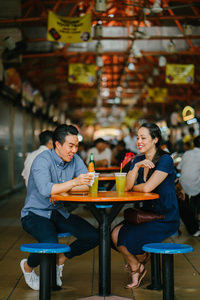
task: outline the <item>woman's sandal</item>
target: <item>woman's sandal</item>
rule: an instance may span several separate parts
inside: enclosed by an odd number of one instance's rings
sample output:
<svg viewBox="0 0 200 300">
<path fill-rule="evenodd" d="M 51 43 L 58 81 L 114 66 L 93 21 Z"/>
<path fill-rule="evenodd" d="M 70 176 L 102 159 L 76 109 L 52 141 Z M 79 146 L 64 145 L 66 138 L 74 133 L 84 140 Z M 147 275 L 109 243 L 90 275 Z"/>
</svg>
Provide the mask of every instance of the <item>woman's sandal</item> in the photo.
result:
<svg viewBox="0 0 200 300">
<path fill-rule="evenodd" d="M 142 272 L 140 271 L 141 265 L 141 264 L 141 262 L 139 267 L 137 267 L 139 268 L 133 271 L 131 271 L 131 275 L 134 274 L 138 273 L 139 275 L 138 279 L 138 283 L 137 285 L 133 285 L 129 284 L 125 287 L 126 289 L 130 288 L 134 289 L 139 287 L 140 284 L 142 279 L 143 279 L 147 272 L 147 269 L 146 271 L 145 266 Z"/>
<path fill-rule="evenodd" d="M 142 261 L 138 261 L 142 264 L 145 265 L 149 263 L 151 258 L 151 253 L 150 252 L 146 252 L 146 256 L 144 260 Z M 130 268 L 129 264 L 125 264 L 125 269 L 127 272 L 131 272 L 131 268 Z"/>
<path fill-rule="evenodd" d="M 150 261 L 151 257 L 151 253 L 150 252 L 146 252 L 146 256 L 144 260 L 139 262 L 142 263 L 144 265 L 148 264 Z"/>
</svg>

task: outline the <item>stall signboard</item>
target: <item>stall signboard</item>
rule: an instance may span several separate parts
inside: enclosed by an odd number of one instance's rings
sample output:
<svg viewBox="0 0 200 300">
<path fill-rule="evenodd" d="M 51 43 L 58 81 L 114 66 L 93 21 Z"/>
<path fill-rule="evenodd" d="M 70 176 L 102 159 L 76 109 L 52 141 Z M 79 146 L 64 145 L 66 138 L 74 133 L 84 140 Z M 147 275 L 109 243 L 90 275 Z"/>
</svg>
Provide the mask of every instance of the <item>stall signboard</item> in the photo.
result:
<svg viewBox="0 0 200 300">
<path fill-rule="evenodd" d="M 16 92 L 20 94 L 22 89 L 22 84 L 20 76 L 16 69 L 12 68 L 10 68 L 5 71 L 5 85 Z"/>
<path fill-rule="evenodd" d="M 55 41 L 59 42 L 68 43 L 76 43 L 87 42 L 91 41 L 91 14 L 89 13 L 81 17 L 75 17 L 71 18 L 67 17 L 64 17 L 57 15 L 51 11 L 49 11 L 48 16 L 48 21 L 47 40 L 55 42 Z"/>
<path fill-rule="evenodd" d="M 171 84 L 193 84 L 194 82 L 194 65 L 192 64 L 167 64 L 166 67 L 166 75 L 165 77 L 166 83 Z"/>
<path fill-rule="evenodd" d="M 92 64 L 88 65 L 79 63 L 75 63 L 73 64 L 69 64 L 69 66 L 68 79 L 69 83 L 78 84 L 92 84 L 96 82 L 96 73 L 95 68 L 96 66 Z"/>
<path fill-rule="evenodd" d="M 77 97 L 81 98 L 82 102 L 83 103 L 88 104 L 86 103 L 90 104 L 94 103 L 97 97 L 97 89 L 92 88 L 88 89 L 83 89 L 79 88 L 77 91 Z"/>
<path fill-rule="evenodd" d="M 162 103 L 166 102 L 168 98 L 168 89 L 166 88 L 159 88 L 155 87 L 157 88 L 148 88 L 148 91 L 147 102 Z"/>
</svg>

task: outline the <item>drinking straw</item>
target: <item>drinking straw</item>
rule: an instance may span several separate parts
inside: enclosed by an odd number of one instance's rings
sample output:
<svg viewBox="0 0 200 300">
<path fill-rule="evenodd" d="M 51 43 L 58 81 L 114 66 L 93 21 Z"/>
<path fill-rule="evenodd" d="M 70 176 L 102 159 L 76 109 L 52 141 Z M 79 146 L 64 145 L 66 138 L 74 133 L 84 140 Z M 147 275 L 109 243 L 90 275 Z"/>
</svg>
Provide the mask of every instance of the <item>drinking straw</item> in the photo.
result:
<svg viewBox="0 0 200 300">
<path fill-rule="evenodd" d="M 120 173 L 122 173 L 122 162 L 120 168 Z"/>
</svg>

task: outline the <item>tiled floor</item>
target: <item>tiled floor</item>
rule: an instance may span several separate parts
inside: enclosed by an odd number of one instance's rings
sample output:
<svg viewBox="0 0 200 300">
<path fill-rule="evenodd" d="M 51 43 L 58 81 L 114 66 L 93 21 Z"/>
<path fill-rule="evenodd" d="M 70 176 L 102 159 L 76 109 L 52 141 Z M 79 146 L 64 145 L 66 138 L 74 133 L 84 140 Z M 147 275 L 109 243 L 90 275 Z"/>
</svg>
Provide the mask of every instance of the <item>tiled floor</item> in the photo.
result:
<svg viewBox="0 0 200 300">
<path fill-rule="evenodd" d="M 20 245 L 31 242 L 33 242 L 33 238 L 24 232 L 21 226 L 20 219 L 20 211 L 23 205 L 25 196 L 25 191 L 21 191 L 0 201 L 0 300 L 21 300 L 25 299 L 32 300 L 39 299 L 39 292 L 29 289 L 24 280 L 19 264 L 22 259 L 28 256 L 19 250 Z M 52 292 L 51 300 L 59 300 L 63 299 L 72 300 L 80 299 L 84 298 L 89 300 L 91 296 L 96 296 L 95 298 L 100 300 L 104 298 L 98 296 L 98 247 L 94 250 L 66 262 L 63 273 L 63 290 L 56 292 Z M 175 300 L 187 300 L 185 299 L 195 300 L 200 299 L 200 238 L 194 238 L 188 235 L 183 225 L 181 225 L 182 235 L 177 237 L 169 238 L 166 242 L 182 243 L 194 246 L 194 252 L 186 254 L 174 255 L 175 275 Z M 113 250 L 111 256 L 112 260 L 111 281 L 111 288 L 112 294 L 118 296 L 106 297 L 106 299 L 115 300 L 123 300 L 123 298 L 138 300 L 162 300 L 162 291 L 152 291 L 145 288 L 151 281 L 150 263 L 147 267 L 148 272 L 139 288 L 134 290 L 123 288 L 128 282 L 128 276 L 124 269 L 124 262 L 120 255 Z M 79 205 L 78 209 L 73 212 L 83 217 L 96 226 L 98 225 L 89 210 L 84 209 L 83 205 Z M 63 243 L 70 243 L 73 237 L 59 239 Z M 115 221 L 118 222 L 122 217 L 122 211 Z M 40 270 L 36 268 L 36 274 Z"/>
</svg>

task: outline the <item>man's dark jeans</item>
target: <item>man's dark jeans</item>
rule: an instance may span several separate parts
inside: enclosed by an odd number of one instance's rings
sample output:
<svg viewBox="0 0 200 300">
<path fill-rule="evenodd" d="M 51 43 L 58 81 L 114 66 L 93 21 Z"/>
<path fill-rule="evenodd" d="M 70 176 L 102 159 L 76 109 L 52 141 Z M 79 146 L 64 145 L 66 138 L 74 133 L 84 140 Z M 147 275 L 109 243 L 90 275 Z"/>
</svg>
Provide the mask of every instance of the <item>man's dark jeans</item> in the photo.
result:
<svg viewBox="0 0 200 300">
<path fill-rule="evenodd" d="M 71 250 L 70 252 L 65 253 L 65 256 L 70 259 L 71 258 L 82 254 L 90 250 L 98 245 L 99 241 L 99 237 L 98 230 L 90 224 L 85 220 L 76 215 L 71 214 L 67 220 L 57 211 L 53 211 L 50 219 L 36 215 L 36 214 L 29 212 L 29 215 L 22 219 L 22 225 L 24 230 L 35 238 L 38 242 L 43 243 L 58 243 L 57 233 L 70 232 L 77 239 L 70 244 Z M 33 268 L 37 267 L 40 263 L 39 258 L 39 254 L 30 254 L 28 258 L 28 265 Z"/>
</svg>

